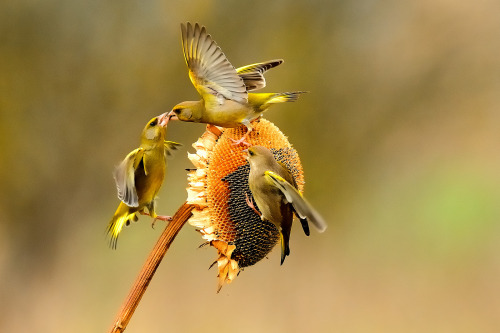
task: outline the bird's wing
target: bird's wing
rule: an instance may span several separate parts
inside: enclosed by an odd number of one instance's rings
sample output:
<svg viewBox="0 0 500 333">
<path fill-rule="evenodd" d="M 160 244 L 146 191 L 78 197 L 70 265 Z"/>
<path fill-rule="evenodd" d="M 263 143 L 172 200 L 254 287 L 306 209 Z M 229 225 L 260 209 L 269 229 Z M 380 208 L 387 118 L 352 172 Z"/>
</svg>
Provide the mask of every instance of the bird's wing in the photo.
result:
<svg viewBox="0 0 500 333">
<path fill-rule="evenodd" d="M 165 139 L 164 143 L 165 151 L 165 155 L 170 157 L 171 156 L 173 155 L 173 151 L 177 150 L 183 145 L 181 144 L 176 142 L 170 141 L 166 141 Z"/>
<path fill-rule="evenodd" d="M 259 63 L 252 64 L 238 68 L 236 70 L 238 74 L 243 80 L 246 87 L 247 91 L 260 89 L 266 87 L 266 81 L 263 74 L 268 70 L 281 64 L 284 61 L 281 59 L 277 59 Z"/>
<path fill-rule="evenodd" d="M 184 55 L 189 71 L 189 76 L 194 86 L 206 102 L 213 103 L 220 103 L 219 94 L 225 98 L 236 101 L 240 103 L 246 103 L 248 99 L 247 90 L 242 78 L 238 74 L 219 47 L 207 32 L 205 27 L 201 27 L 197 22 L 194 26 L 190 23 L 185 24 L 181 24 L 182 38 L 182 44 Z"/>
<path fill-rule="evenodd" d="M 282 177 L 275 173 L 271 171 L 265 171 L 265 176 L 272 181 L 277 188 L 282 192 L 286 199 L 293 207 L 300 219 L 306 219 L 312 223 L 316 228 L 320 232 L 324 232 L 327 227 L 326 223 L 321 216 L 307 201 L 298 190 Z"/>
<path fill-rule="evenodd" d="M 114 174 L 114 178 L 116 183 L 118 194 L 118 198 L 125 203 L 128 207 L 139 207 L 139 201 L 135 185 L 135 171 L 139 165 L 143 157 L 144 153 L 144 148 L 137 148 L 126 156 L 126 157 L 115 169 Z"/>
</svg>

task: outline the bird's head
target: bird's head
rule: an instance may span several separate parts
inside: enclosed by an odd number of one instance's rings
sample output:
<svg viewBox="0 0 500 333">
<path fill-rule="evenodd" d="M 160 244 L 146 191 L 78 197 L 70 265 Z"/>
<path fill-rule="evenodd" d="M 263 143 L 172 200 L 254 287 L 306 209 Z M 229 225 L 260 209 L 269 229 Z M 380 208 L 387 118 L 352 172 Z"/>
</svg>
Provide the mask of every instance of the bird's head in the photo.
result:
<svg viewBox="0 0 500 333">
<path fill-rule="evenodd" d="M 174 120 L 179 120 L 187 122 L 195 122 L 199 119 L 200 113 L 199 111 L 200 103 L 199 101 L 186 101 L 176 105 L 169 113 L 169 119 Z"/>
<path fill-rule="evenodd" d="M 262 165 L 266 165 L 270 162 L 271 162 L 275 161 L 274 156 L 271 151 L 267 148 L 262 146 L 253 146 L 247 149 L 247 157 L 246 157 L 250 164 L 251 168 L 255 166 Z"/>
<path fill-rule="evenodd" d="M 165 139 L 166 135 L 166 126 L 169 118 L 166 118 L 166 114 L 156 117 L 152 118 L 146 125 L 142 133 L 142 143 L 160 142 L 162 144 Z"/>
</svg>

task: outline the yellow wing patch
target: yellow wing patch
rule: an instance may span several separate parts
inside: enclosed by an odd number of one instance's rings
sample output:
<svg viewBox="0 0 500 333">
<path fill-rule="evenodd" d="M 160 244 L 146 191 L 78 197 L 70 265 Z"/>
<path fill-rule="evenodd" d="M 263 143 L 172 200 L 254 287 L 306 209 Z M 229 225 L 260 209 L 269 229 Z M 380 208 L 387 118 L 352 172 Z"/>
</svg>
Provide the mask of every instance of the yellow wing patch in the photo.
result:
<svg viewBox="0 0 500 333">
<path fill-rule="evenodd" d="M 286 180 L 277 174 L 273 172 L 268 170 L 269 171 L 265 171 L 265 175 L 270 177 L 276 180 L 282 181 L 286 181 Z"/>
<path fill-rule="evenodd" d="M 291 202 L 287 195 L 287 191 L 286 193 L 287 188 L 293 188 L 293 186 L 287 182 L 284 178 L 273 172 L 268 170 L 264 172 L 265 176 L 266 176 L 272 180 L 274 184 L 278 186 L 283 192 L 289 201 Z M 297 192 L 302 198 L 302 193 L 296 189 L 295 188 L 295 192 Z"/>
</svg>

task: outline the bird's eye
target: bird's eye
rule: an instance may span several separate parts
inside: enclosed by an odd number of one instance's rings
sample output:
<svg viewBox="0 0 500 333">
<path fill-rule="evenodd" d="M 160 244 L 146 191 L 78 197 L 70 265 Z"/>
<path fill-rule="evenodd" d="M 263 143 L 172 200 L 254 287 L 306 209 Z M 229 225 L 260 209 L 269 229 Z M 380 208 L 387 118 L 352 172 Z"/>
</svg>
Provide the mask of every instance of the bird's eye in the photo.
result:
<svg viewBox="0 0 500 333">
<path fill-rule="evenodd" d="M 157 125 L 157 119 L 155 118 L 152 122 L 151 120 L 150 126 L 154 127 L 155 126 Z"/>
<path fill-rule="evenodd" d="M 249 155 L 253 156 L 255 153 L 251 150 L 248 151 Z"/>
</svg>

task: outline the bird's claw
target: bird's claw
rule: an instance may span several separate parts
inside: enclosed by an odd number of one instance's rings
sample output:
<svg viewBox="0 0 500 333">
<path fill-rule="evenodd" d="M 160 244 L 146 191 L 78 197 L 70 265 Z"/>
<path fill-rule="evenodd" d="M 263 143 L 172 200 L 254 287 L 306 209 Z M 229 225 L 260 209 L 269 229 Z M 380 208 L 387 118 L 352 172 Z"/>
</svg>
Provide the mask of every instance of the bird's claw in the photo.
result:
<svg viewBox="0 0 500 333">
<path fill-rule="evenodd" d="M 236 146 L 240 144 L 242 144 L 249 147 L 252 145 L 250 144 L 249 143 L 245 141 L 245 136 L 241 137 L 243 138 L 237 139 L 239 140 L 233 139 L 231 138 L 232 142 L 233 140 L 233 145 Z"/>
<path fill-rule="evenodd" d="M 254 210 L 254 211 L 260 218 L 262 215 L 256 208 L 252 201 L 247 194 L 248 193 L 245 193 L 246 201 L 247 205 Z"/>
<path fill-rule="evenodd" d="M 173 218 L 170 216 L 161 216 L 159 215 L 154 219 L 158 219 L 163 221 L 166 222 L 172 221 Z"/>
<path fill-rule="evenodd" d="M 157 215 L 153 220 L 152 225 L 151 225 L 154 230 L 155 221 L 156 222 L 158 220 L 165 221 L 163 222 L 168 222 L 172 221 L 172 217 L 170 216 L 165 216 Z"/>
<path fill-rule="evenodd" d="M 173 219 L 172 218 L 171 216 L 164 216 L 160 215 L 152 216 L 151 214 L 144 211 L 140 211 L 140 214 L 145 215 L 152 217 L 153 217 L 152 226 L 153 230 L 156 220 L 161 220 L 165 222 L 169 222 Z"/>
</svg>

